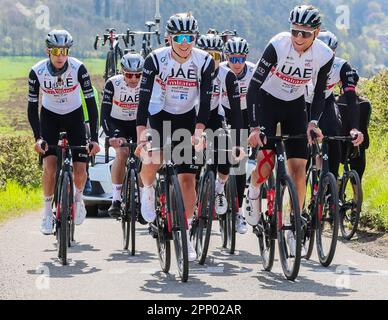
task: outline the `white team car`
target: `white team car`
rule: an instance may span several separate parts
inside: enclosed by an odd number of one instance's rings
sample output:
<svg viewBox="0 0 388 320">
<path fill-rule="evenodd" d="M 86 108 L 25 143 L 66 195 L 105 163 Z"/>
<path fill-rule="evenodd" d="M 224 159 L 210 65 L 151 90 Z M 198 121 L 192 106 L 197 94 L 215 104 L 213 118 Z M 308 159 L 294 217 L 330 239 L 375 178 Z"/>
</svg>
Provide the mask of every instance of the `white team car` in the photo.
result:
<svg viewBox="0 0 388 320">
<path fill-rule="evenodd" d="M 89 177 L 92 187 L 91 193 L 83 196 L 83 198 L 86 208 L 88 216 L 97 216 L 98 212 L 98 209 L 103 210 L 107 210 L 111 204 L 112 200 L 112 190 L 111 169 L 115 156 L 115 152 L 113 148 L 109 148 L 108 154 L 106 156 L 105 143 L 105 135 L 102 128 L 100 128 L 99 135 L 99 143 L 102 150 L 95 156 L 95 165 L 89 165 Z"/>
</svg>

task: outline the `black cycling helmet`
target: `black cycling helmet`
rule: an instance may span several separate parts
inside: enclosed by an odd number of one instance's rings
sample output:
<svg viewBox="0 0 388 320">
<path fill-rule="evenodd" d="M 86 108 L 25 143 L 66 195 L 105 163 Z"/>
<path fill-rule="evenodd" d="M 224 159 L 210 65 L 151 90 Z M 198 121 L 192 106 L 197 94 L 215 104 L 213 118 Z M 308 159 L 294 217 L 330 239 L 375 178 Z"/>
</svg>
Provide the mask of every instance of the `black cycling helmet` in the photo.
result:
<svg viewBox="0 0 388 320">
<path fill-rule="evenodd" d="M 331 32 L 327 30 L 323 31 L 322 31 L 319 33 L 317 38 L 321 40 L 322 41 L 333 50 L 334 50 L 337 48 L 338 42 L 337 37 Z"/>
<path fill-rule="evenodd" d="M 140 54 L 136 53 L 127 53 L 122 57 L 121 62 L 121 66 L 124 71 L 129 72 L 141 72 L 143 71 L 144 63 L 144 59 Z"/>
<path fill-rule="evenodd" d="M 309 5 L 299 5 L 301 6 L 297 6 L 290 12 L 289 21 L 290 23 L 302 26 L 307 26 L 315 28 L 319 27 L 321 24 L 321 18 L 319 10 L 313 6 Z"/>
<path fill-rule="evenodd" d="M 196 34 L 198 31 L 198 23 L 197 21 L 191 13 L 177 13 L 169 18 L 168 22 L 167 20 L 166 30 L 168 34 Z"/>
<path fill-rule="evenodd" d="M 53 31 L 49 32 L 46 38 L 46 46 L 49 48 L 71 48 L 73 44 L 73 39 L 69 32 L 65 30 L 51 30 Z"/>
<path fill-rule="evenodd" d="M 224 46 L 224 44 L 220 36 L 215 34 L 208 34 L 200 36 L 200 37 L 197 42 L 198 49 L 199 48 L 203 50 L 207 50 L 222 51 Z"/>
<path fill-rule="evenodd" d="M 249 51 L 249 45 L 247 41 L 243 38 L 239 37 L 233 37 L 226 42 L 225 47 L 225 54 L 237 54 L 248 55 Z"/>
</svg>

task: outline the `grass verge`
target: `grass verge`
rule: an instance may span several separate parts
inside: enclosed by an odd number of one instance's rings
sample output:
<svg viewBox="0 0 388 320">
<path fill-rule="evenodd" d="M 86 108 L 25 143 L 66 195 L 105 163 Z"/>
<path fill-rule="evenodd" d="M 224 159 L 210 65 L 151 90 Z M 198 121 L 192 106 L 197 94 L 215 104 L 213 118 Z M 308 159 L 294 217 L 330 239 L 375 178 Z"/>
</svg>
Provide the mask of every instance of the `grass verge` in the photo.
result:
<svg viewBox="0 0 388 320">
<path fill-rule="evenodd" d="M 27 210 L 34 210 L 38 209 L 42 207 L 42 192 L 40 187 L 34 188 L 23 187 L 16 183 L 12 181 L 8 181 L 5 190 L 0 191 L 0 224 L 11 218 L 20 216 L 24 214 Z"/>
</svg>

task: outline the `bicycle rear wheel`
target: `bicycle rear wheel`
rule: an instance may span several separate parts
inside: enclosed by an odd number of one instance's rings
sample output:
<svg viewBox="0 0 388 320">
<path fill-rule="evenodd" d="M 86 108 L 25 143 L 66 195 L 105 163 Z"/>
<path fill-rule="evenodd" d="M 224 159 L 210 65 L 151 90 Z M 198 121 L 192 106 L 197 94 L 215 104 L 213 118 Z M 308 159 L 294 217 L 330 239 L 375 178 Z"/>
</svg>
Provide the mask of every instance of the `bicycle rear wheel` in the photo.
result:
<svg viewBox="0 0 388 320">
<path fill-rule="evenodd" d="M 188 253 L 187 242 L 187 238 L 186 223 L 184 215 L 184 207 L 181 192 L 179 185 L 177 175 L 171 175 L 169 183 L 169 208 L 168 212 L 170 212 L 171 216 L 172 232 L 175 251 L 179 275 L 182 282 L 187 282 L 188 278 L 189 268 Z"/>
<path fill-rule="evenodd" d="M 354 169 L 344 174 L 340 188 L 340 195 L 339 193 L 340 206 L 339 212 L 340 218 L 340 225 L 342 237 L 347 240 L 351 240 L 358 228 L 363 198 L 363 196 L 360 179 L 358 174 Z"/>
<path fill-rule="evenodd" d="M 108 79 L 116 74 L 116 68 L 115 64 L 114 53 L 111 51 L 110 50 L 107 54 L 104 77 L 105 81 L 109 80 Z"/>
<path fill-rule="evenodd" d="M 337 243 L 339 224 L 338 191 L 336 180 L 333 174 L 329 172 L 326 174 L 321 182 L 318 201 L 316 208 L 317 217 L 316 232 L 317 250 L 320 263 L 327 268 L 332 262 L 335 252 Z"/>
<path fill-rule="evenodd" d="M 273 236 L 273 229 L 272 224 L 273 216 L 270 215 L 268 208 L 268 202 L 270 194 L 275 192 L 273 180 L 275 180 L 272 173 L 269 180 L 260 186 L 259 206 L 260 218 L 258 226 L 254 230 L 258 238 L 260 253 L 262 260 L 263 267 L 265 271 L 271 271 L 273 266 L 275 249 L 275 239 Z"/>
<path fill-rule="evenodd" d="M 228 205 L 227 213 L 226 211 L 225 216 L 225 225 L 224 227 L 226 231 L 226 247 L 230 254 L 234 254 L 235 250 L 236 240 L 236 215 L 238 212 L 238 202 L 237 191 L 236 180 L 234 175 L 230 175 L 228 180 L 225 185 L 225 193 Z"/>
<path fill-rule="evenodd" d="M 295 185 L 289 176 L 286 176 L 280 183 L 280 192 L 279 197 L 276 201 L 277 215 L 277 235 L 280 259 L 284 275 L 289 280 L 293 281 L 297 276 L 300 268 L 301 254 L 301 226 L 299 205 Z"/>
<path fill-rule="evenodd" d="M 198 205 L 198 218 L 197 224 L 195 230 L 195 247 L 199 260 L 199 264 L 203 265 L 205 262 L 209 246 L 212 227 L 212 221 L 213 215 L 215 208 L 215 177 L 213 171 L 208 171 L 203 178 L 199 204 Z"/>
<path fill-rule="evenodd" d="M 63 265 L 67 265 L 67 249 L 69 245 L 70 237 L 71 226 L 70 222 L 71 218 L 71 211 L 70 202 L 72 191 L 71 180 L 68 172 L 64 172 L 63 176 L 61 180 L 60 194 L 58 198 L 60 206 L 59 213 L 59 223 L 57 227 L 58 251 L 58 257 Z"/>
</svg>

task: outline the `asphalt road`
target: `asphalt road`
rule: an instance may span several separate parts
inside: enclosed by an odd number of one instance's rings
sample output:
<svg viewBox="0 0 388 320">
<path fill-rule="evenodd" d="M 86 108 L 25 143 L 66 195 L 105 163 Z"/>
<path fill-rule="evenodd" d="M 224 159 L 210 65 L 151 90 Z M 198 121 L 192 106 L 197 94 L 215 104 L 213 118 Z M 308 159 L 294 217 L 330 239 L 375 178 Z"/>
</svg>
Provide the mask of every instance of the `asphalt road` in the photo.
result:
<svg viewBox="0 0 388 320">
<path fill-rule="evenodd" d="M 180 283 L 173 255 L 170 274 L 161 273 L 156 250 L 156 244 L 143 226 L 138 225 L 137 234 L 137 255 L 133 257 L 121 250 L 121 228 L 118 222 L 108 218 L 88 218 L 83 225 L 76 229 L 76 246 L 69 251 L 70 266 L 61 266 L 56 258 L 55 237 L 41 235 L 39 229 L 40 213 L 30 213 L 21 218 L 14 219 L 0 226 L 0 299 L 155 299 L 159 300 L 180 299 L 214 299 L 218 300 L 245 299 L 382 299 L 388 299 L 388 260 L 373 258 L 352 250 L 342 243 L 338 244 L 336 255 L 332 265 L 328 268 L 321 267 L 315 254 L 309 262 L 304 260 L 296 282 L 286 281 L 283 275 L 280 262 L 276 259 L 272 273 L 262 271 L 256 237 L 249 231 L 244 235 L 238 235 L 236 254 L 232 256 L 221 250 L 221 243 L 217 222 L 214 226 L 207 265 L 203 266 L 194 263 L 190 263 L 190 274 L 188 283 Z"/>
</svg>

